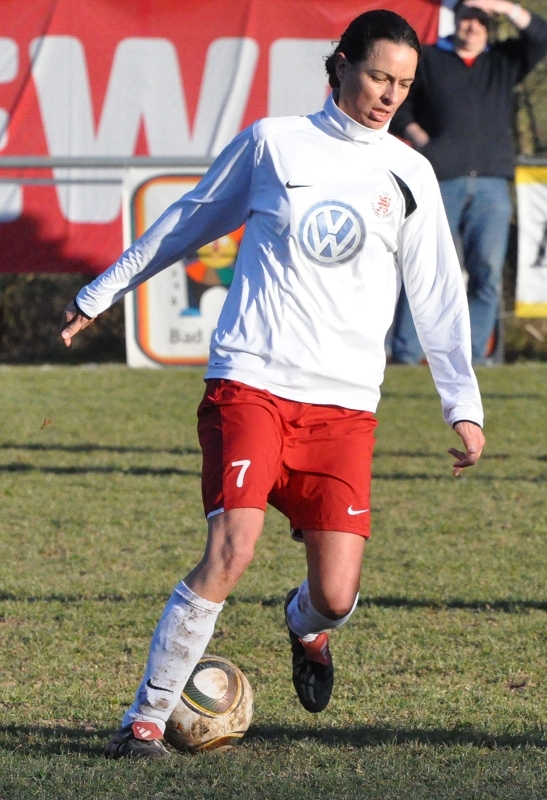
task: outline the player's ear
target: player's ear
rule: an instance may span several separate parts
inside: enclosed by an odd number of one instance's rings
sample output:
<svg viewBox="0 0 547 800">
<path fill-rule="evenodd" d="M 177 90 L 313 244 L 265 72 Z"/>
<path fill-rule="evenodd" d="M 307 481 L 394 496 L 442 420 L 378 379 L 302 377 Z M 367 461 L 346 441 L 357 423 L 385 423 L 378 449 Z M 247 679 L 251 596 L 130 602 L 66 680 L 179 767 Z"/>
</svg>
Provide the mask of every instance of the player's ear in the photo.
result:
<svg viewBox="0 0 547 800">
<path fill-rule="evenodd" d="M 342 82 L 346 74 L 349 63 L 347 58 L 344 53 L 338 52 L 335 57 L 335 72 L 339 82 Z"/>
</svg>

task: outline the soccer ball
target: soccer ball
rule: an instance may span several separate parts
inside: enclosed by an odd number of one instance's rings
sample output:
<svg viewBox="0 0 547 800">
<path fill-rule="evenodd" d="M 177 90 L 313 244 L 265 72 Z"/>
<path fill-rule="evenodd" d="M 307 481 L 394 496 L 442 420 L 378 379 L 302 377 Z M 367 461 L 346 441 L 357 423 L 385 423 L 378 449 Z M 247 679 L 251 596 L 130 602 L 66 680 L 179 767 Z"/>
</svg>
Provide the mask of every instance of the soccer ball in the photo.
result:
<svg viewBox="0 0 547 800">
<path fill-rule="evenodd" d="M 215 750 L 225 750 L 235 746 L 243 737 L 251 722 L 253 711 L 253 692 L 247 679 L 240 669 L 224 658 L 205 654 L 200 660 L 189 679 L 175 708 L 167 722 L 164 738 L 177 750 L 193 753 Z"/>
</svg>

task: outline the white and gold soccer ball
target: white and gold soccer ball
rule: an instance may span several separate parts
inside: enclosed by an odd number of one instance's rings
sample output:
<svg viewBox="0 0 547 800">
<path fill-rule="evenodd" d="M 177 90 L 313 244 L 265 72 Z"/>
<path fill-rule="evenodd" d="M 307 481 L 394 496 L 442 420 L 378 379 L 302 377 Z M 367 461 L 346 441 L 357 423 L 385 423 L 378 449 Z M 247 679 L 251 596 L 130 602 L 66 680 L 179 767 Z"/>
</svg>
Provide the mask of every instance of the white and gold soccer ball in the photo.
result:
<svg viewBox="0 0 547 800">
<path fill-rule="evenodd" d="M 180 751 L 194 753 L 232 748 L 242 739 L 252 720 L 253 708 L 253 692 L 248 680 L 240 669 L 229 661 L 221 657 L 205 654 L 200 660 L 189 679 L 176 706 L 167 723 L 164 736 L 167 742 Z"/>
</svg>

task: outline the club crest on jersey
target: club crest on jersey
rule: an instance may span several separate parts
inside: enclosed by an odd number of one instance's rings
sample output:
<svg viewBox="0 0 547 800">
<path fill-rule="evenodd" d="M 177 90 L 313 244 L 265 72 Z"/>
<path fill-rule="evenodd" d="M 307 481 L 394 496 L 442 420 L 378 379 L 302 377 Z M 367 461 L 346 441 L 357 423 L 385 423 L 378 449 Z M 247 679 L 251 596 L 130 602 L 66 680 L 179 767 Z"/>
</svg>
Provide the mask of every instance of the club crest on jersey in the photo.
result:
<svg viewBox="0 0 547 800">
<path fill-rule="evenodd" d="M 386 219 L 392 216 L 393 212 L 393 197 L 389 192 L 385 191 L 377 192 L 372 199 L 372 210 L 375 215 L 376 216 L 381 219 Z"/>
<path fill-rule="evenodd" d="M 365 242 L 365 224 L 358 212 L 350 206 L 339 201 L 327 200 L 315 204 L 304 214 L 299 227 L 299 243 L 305 253 L 312 261 L 323 266 L 336 266 L 349 260 L 359 253 Z"/>
</svg>

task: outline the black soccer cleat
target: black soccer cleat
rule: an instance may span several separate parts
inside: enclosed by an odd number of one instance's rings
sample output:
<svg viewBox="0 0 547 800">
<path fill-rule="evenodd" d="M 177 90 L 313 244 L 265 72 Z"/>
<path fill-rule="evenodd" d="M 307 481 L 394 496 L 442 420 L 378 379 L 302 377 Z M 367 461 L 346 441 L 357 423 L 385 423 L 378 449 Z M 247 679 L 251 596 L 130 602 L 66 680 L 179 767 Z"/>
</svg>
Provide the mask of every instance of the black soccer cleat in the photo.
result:
<svg viewBox="0 0 547 800">
<path fill-rule="evenodd" d="M 156 735 L 149 732 L 149 727 L 155 728 L 158 726 L 137 722 L 119 729 L 105 748 L 104 757 L 111 759 L 123 759 L 121 758 L 156 760 L 171 756 L 171 754 L 163 744 L 160 738 L 146 738 L 146 733 L 150 736 Z M 161 733 L 158 728 L 157 732 Z"/>
<path fill-rule="evenodd" d="M 332 658 L 329 649 L 328 633 L 320 633 L 313 642 L 303 642 L 289 627 L 286 614 L 287 608 L 299 589 L 293 589 L 288 594 L 285 601 L 285 619 L 287 626 L 292 650 L 293 684 L 301 704 L 308 712 L 315 713 L 323 711 L 329 703 L 333 688 L 334 678 L 334 670 Z"/>
</svg>

